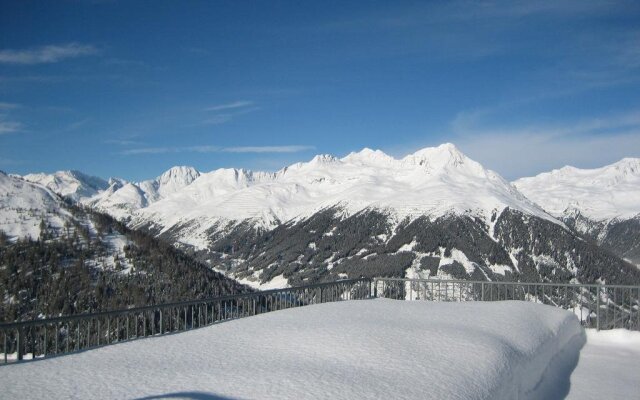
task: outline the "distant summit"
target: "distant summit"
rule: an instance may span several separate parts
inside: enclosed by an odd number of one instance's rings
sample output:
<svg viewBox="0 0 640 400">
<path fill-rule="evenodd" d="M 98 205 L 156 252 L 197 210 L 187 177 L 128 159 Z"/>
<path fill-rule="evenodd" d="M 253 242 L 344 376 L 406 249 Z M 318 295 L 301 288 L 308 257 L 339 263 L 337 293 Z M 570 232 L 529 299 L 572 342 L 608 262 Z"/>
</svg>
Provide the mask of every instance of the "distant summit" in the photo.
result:
<svg viewBox="0 0 640 400">
<path fill-rule="evenodd" d="M 640 158 L 625 158 L 617 162 L 600 168 L 590 169 L 581 169 L 569 166 L 543 173 L 534 177 L 522 178 L 512 182 L 518 189 L 549 212 L 558 217 L 577 210 L 584 216 L 596 220 L 603 220 L 615 218 L 630 218 L 640 214 Z"/>
</svg>

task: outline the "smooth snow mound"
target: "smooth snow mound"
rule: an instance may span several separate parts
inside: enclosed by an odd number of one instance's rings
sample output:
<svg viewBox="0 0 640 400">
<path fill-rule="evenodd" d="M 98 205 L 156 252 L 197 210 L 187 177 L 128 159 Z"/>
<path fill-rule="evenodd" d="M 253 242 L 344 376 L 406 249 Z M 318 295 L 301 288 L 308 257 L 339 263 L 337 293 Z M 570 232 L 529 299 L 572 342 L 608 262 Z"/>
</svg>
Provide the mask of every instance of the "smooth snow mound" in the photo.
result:
<svg viewBox="0 0 640 400">
<path fill-rule="evenodd" d="M 575 316 L 564 310 L 527 302 L 455 303 L 409 302 L 381 299 L 330 303 L 286 310 L 238 320 L 180 334 L 131 342 L 71 355 L 0 368 L 0 393 L 7 398 L 167 398 L 356 399 L 414 399 L 418 398 L 451 399 L 505 399 L 554 398 L 548 388 L 557 388 L 551 377 L 567 377 L 571 370 L 558 372 L 557 365 L 564 365 L 563 360 L 576 357 L 584 341 L 584 332 Z"/>
</svg>

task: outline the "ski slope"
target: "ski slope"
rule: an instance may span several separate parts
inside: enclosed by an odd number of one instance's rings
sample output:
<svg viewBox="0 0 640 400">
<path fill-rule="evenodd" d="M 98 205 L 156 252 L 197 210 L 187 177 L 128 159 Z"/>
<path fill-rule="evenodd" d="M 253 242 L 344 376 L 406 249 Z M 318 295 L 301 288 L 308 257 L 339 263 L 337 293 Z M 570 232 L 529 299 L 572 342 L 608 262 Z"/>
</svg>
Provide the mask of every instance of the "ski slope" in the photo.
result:
<svg viewBox="0 0 640 400">
<path fill-rule="evenodd" d="M 135 341 L 70 355 L 0 368 L 0 396 L 8 398 L 81 398 L 302 399 L 409 399 L 424 398 L 447 399 L 515 399 L 553 398 L 567 393 L 569 377 L 586 337 L 575 316 L 563 310 L 527 302 L 457 303 L 408 302 L 379 299 L 322 304 L 274 312 L 179 334 Z"/>
</svg>

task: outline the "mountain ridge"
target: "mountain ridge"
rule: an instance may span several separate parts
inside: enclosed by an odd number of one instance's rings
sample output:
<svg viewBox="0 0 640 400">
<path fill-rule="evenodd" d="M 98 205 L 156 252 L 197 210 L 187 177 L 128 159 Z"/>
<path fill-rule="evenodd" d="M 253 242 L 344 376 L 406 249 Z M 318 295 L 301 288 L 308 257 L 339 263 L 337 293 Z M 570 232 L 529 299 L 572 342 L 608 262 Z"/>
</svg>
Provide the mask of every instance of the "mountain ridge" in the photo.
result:
<svg viewBox="0 0 640 400">
<path fill-rule="evenodd" d="M 155 179 L 136 184 L 112 178 L 108 189 L 80 203 L 105 211 L 136 229 L 145 230 L 179 247 L 195 252 L 202 261 L 240 282 L 261 288 L 375 274 L 385 275 L 490 280 L 508 279 L 556 282 L 601 280 L 619 282 L 633 278 L 638 271 L 617 256 L 633 262 L 636 248 L 631 242 L 632 254 L 584 234 L 573 219 L 550 214 L 498 174 L 466 156 L 450 143 L 423 149 L 397 159 L 381 151 L 366 148 L 340 158 L 330 155 L 318 155 L 306 162 L 298 162 L 272 173 L 233 168 L 225 168 L 203 173 L 189 167 L 174 167 Z M 633 163 L 626 161 L 614 171 L 634 173 Z M 626 225 L 606 231 L 628 232 L 630 228 Z M 167 191 L 160 191 L 161 184 L 167 184 Z M 576 169 L 565 168 L 563 175 Z"/>
</svg>

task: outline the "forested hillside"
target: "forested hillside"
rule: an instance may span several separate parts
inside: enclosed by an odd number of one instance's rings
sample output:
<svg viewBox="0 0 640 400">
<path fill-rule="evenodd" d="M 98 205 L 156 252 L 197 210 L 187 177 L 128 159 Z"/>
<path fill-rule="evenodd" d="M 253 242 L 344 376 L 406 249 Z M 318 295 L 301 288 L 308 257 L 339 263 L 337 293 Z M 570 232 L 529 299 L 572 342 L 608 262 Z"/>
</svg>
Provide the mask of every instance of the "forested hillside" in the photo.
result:
<svg viewBox="0 0 640 400">
<path fill-rule="evenodd" d="M 0 321 L 11 321 L 114 309 L 209 297 L 249 290 L 216 272 L 178 249 L 143 232 L 131 230 L 109 216 L 75 206 L 67 205 L 73 217 L 62 229 L 51 228 L 44 219 L 40 225 L 40 236 L 38 240 L 21 238 L 16 241 L 10 240 L 9 236 L 0 231 L 0 294 L 3 300 L 0 306 Z"/>
</svg>

